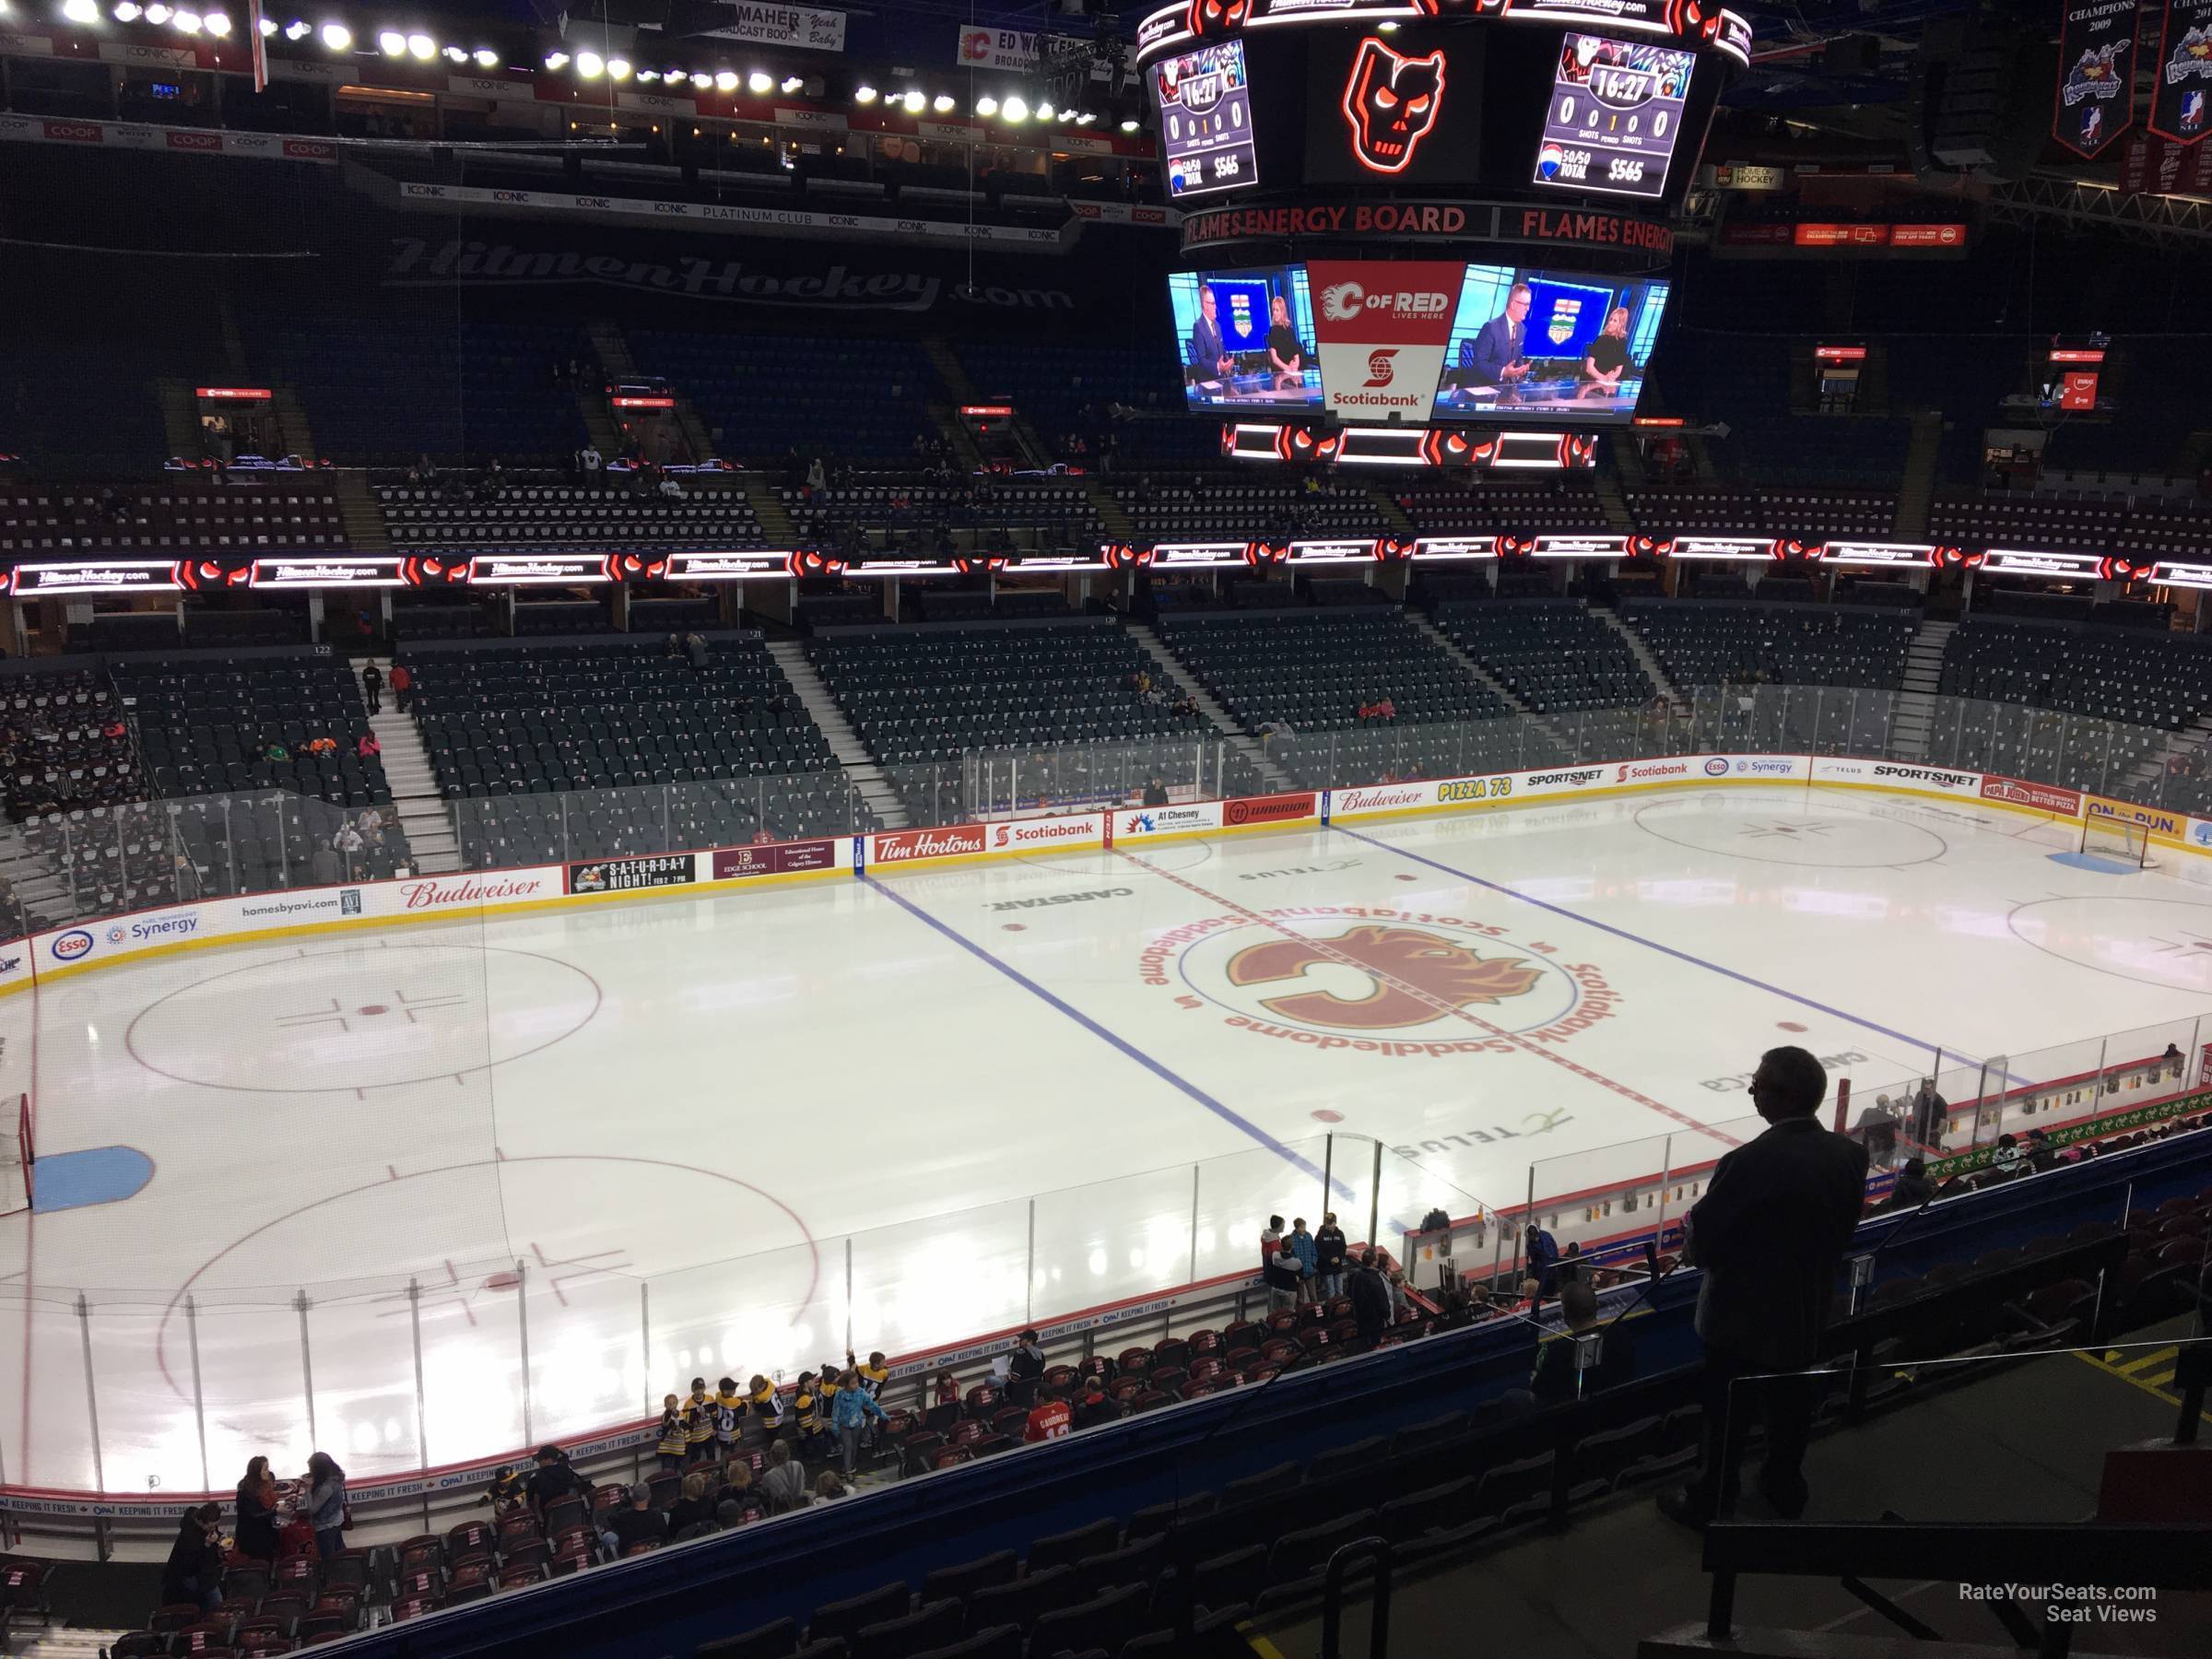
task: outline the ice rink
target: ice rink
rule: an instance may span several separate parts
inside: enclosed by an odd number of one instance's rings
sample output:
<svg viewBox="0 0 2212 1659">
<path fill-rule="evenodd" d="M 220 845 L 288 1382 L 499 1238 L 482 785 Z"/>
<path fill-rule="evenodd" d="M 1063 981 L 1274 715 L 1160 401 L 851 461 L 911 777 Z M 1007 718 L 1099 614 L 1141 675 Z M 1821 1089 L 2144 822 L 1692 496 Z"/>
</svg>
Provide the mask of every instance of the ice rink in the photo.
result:
<svg viewBox="0 0 2212 1659">
<path fill-rule="evenodd" d="M 2016 814 L 1797 786 L 1720 789 L 1076 853 L 696 899 L 656 899 L 268 946 L 199 950 L 74 977 L 0 1003 L 0 1088 L 36 1099 L 41 1208 L 0 1222 L 0 1321 L 20 1327 L 22 1365 L 0 1364 L 0 1478 L 9 1485 L 135 1493 L 198 1488 L 202 1405 L 209 1477 L 226 1488 L 255 1451 L 296 1472 L 312 1436 L 360 1478 L 480 1456 L 632 1418 L 696 1373 L 797 1372 L 857 1347 L 906 1354 L 1252 1265 L 1266 1213 L 1319 1215 L 1325 1161 L 1348 1230 L 1520 1203 L 1537 1163 L 1547 1195 L 1724 1151 L 1761 1049 L 1800 1042 L 1869 1097 L 1933 1067 L 2005 1056 L 2017 1081 L 2096 1067 L 2100 1035 L 2212 1013 L 2212 897 L 2179 865 L 2118 877 L 2053 862 L 2079 832 Z M 1367 1138 L 1388 1148 L 1379 1197 Z"/>
</svg>

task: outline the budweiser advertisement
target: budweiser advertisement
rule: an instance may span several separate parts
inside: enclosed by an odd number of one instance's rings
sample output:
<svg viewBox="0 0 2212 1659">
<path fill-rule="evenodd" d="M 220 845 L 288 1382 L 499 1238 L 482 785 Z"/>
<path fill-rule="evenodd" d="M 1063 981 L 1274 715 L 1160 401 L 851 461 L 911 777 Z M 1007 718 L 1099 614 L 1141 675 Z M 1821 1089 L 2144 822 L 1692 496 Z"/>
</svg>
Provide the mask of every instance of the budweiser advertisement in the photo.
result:
<svg viewBox="0 0 2212 1659">
<path fill-rule="evenodd" d="M 1429 420 L 1465 269 L 1459 263 L 1314 260 L 1308 265 L 1318 359 L 1328 408 L 1347 420 Z"/>
</svg>

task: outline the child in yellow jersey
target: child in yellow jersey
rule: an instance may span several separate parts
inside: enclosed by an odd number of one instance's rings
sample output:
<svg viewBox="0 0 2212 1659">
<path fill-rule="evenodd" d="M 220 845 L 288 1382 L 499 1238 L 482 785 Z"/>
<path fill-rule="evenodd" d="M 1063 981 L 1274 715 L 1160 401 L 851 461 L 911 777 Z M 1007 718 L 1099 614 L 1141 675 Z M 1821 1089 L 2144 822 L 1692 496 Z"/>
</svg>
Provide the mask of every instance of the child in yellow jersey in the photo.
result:
<svg viewBox="0 0 2212 1659">
<path fill-rule="evenodd" d="M 685 1420 L 677 1394 L 670 1394 L 665 1396 L 657 1445 L 657 1466 L 663 1470 L 680 1471 L 685 1465 L 688 1440 Z"/>
<path fill-rule="evenodd" d="M 747 1402 L 748 1412 L 763 1440 L 773 1441 L 783 1420 L 784 1408 L 774 1384 L 757 1373 L 751 1378 Z"/>
<path fill-rule="evenodd" d="M 803 1454 L 814 1449 L 822 1435 L 816 1381 L 812 1371 L 801 1374 L 790 1406 L 789 1419 L 794 1429 L 798 1443 L 797 1450 Z"/>
<path fill-rule="evenodd" d="M 691 1392 L 685 1403 L 686 1413 L 687 1455 L 689 1461 L 702 1461 L 711 1455 L 713 1437 L 712 1396 L 708 1393 L 704 1377 L 695 1377 L 691 1382 Z"/>
<path fill-rule="evenodd" d="M 726 1464 L 735 1447 L 740 1419 L 746 1404 L 744 1395 L 738 1392 L 735 1379 L 725 1376 L 719 1380 L 718 1390 L 713 1401 L 713 1424 L 716 1457 Z"/>
</svg>

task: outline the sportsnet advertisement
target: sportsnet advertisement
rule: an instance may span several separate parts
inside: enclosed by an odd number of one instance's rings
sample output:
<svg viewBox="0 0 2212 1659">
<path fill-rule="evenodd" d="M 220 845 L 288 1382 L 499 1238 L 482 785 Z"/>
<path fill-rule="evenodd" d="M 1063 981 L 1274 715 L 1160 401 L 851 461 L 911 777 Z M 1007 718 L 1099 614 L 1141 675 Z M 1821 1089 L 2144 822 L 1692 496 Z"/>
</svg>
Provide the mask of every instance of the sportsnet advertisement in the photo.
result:
<svg viewBox="0 0 2212 1659">
<path fill-rule="evenodd" d="M 1944 794 L 1963 798 L 1981 799 L 1983 778 L 1979 772 L 1904 762 L 1820 757 L 1813 759 L 1811 776 L 1815 783 L 1852 785 Z"/>
<path fill-rule="evenodd" d="M 1329 820 L 1502 805 L 1576 794 L 1613 794 L 1642 788 L 1697 786 L 1726 782 L 1777 783 L 1806 781 L 1811 762 L 1802 757 L 1764 755 L 1682 757 L 1630 761 L 1607 761 L 1507 773 L 1406 782 L 1331 791 Z"/>
<path fill-rule="evenodd" d="M 2153 65 L 2149 131 L 2183 147 L 2194 145 L 2207 135 L 2206 103 L 2212 93 L 2212 0 L 2167 0 L 2161 21 L 2158 58 Z"/>
<path fill-rule="evenodd" d="M 2082 159 L 2095 158 L 2129 131 L 2134 124 L 2135 53 L 2137 37 L 2139 0 L 2064 0 L 2052 132 L 2055 142 Z"/>
<path fill-rule="evenodd" d="M 1423 261 L 1396 262 L 1316 260 L 1307 265 L 1322 383 L 1328 409 L 1347 419 L 1428 421 L 1465 266 L 1454 262 Z"/>
</svg>

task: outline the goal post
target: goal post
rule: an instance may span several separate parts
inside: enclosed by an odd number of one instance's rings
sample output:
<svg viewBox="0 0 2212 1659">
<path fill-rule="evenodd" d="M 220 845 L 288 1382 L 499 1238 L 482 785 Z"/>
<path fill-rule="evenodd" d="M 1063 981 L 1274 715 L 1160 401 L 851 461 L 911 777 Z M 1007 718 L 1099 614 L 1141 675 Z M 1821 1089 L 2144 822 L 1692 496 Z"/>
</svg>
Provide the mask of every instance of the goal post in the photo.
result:
<svg viewBox="0 0 2212 1659">
<path fill-rule="evenodd" d="M 0 1217 L 29 1209 L 32 1204 L 35 1156 L 30 1112 L 27 1095 L 20 1094 L 7 1106 L 5 1140 L 0 1140 Z"/>
<path fill-rule="evenodd" d="M 2085 820 L 2079 851 L 2084 854 L 2137 870 L 2150 865 L 2147 827 L 2109 815 L 2090 815 Z"/>
</svg>

